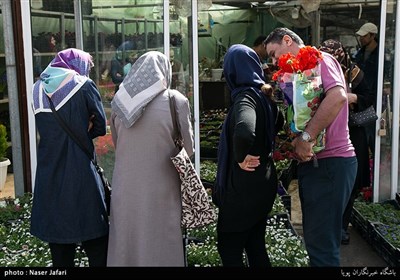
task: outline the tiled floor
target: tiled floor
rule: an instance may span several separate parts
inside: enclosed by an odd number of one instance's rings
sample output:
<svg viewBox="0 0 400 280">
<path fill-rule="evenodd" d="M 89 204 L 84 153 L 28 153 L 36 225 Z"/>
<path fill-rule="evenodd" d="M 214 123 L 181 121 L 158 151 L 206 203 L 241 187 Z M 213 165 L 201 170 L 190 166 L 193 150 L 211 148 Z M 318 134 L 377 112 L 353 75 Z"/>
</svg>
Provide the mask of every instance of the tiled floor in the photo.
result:
<svg viewBox="0 0 400 280">
<path fill-rule="evenodd" d="M 14 188 L 14 174 L 12 173 L 8 173 L 5 185 L 3 189 L 1 190 L 0 191 L 0 198 L 9 197 L 15 197 Z"/>
</svg>

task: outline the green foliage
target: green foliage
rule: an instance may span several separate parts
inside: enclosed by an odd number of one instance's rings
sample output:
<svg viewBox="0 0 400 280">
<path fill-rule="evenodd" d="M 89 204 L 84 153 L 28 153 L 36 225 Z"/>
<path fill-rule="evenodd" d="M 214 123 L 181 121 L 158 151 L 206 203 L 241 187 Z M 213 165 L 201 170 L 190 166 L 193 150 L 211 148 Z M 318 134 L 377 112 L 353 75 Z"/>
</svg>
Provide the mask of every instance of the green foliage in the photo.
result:
<svg viewBox="0 0 400 280">
<path fill-rule="evenodd" d="M 7 132 L 6 127 L 2 124 L 0 124 L 0 160 L 6 158 L 8 145 L 7 138 Z"/>
<path fill-rule="evenodd" d="M 274 204 L 275 213 L 271 213 L 267 221 L 267 225 L 265 239 L 265 244 L 272 266 L 277 267 L 305 267 L 309 266 L 309 258 L 304 245 L 301 239 L 291 227 L 289 227 L 290 223 L 287 219 L 287 214 L 275 214 L 276 212 L 281 213 L 286 213 L 286 210 L 278 198 Z M 189 229 L 187 233 L 189 237 L 189 243 L 187 246 L 188 266 L 196 267 L 223 266 L 217 250 L 217 241 L 216 222 L 207 226 L 197 229 Z"/>
<path fill-rule="evenodd" d="M 30 221 L 32 204 L 33 198 L 31 194 L 28 193 L 15 199 L 10 198 L 2 199 L 0 201 L 0 267 L 48 267 L 52 265 L 50 250 L 48 244 L 31 235 L 30 232 Z M 77 247 L 75 262 L 75 266 L 88 266 L 88 260 L 84 252 L 81 248 Z"/>
<path fill-rule="evenodd" d="M 210 182 L 214 182 L 216 177 L 217 167 L 217 163 L 216 163 L 212 161 L 205 160 L 200 162 L 200 178 L 203 179 L 204 179 Z"/>
<path fill-rule="evenodd" d="M 21 218 L 26 211 L 27 209 L 24 207 L 28 207 L 29 202 L 31 198 L 31 194 L 26 194 L 20 198 L 14 199 L 10 197 L 1 199 L 0 202 L 0 224 L 6 224 L 11 222 L 12 221 L 13 222 Z"/>
<path fill-rule="evenodd" d="M 286 208 L 285 208 L 283 203 L 279 195 L 277 195 L 274 202 L 272 209 L 268 216 L 271 217 L 278 214 L 285 213 L 287 212 Z"/>
<path fill-rule="evenodd" d="M 286 226 L 290 223 L 282 219 L 278 219 L 277 216 L 273 216 L 272 218 L 268 219 L 266 233 L 265 238 L 267 251 L 272 265 L 274 267 L 309 267 L 309 258 L 306 250 L 304 245 L 299 237 L 290 229 Z"/>
<path fill-rule="evenodd" d="M 360 201 L 355 201 L 354 206 L 361 214 L 366 220 L 370 220 L 372 222 L 379 222 L 385 224 L 400 224 L 400 210 L 396 209 L 392 204 L 388 203 L 367 203 Z"/>
<path fill-rule="evenodd" d="M 48 267 L 52 265 L 50 251 L 47 243 L 43 242 L 29 233 L 32 202 L 32 194 L 26 194 L 15 199 L 9 198 L 0 200 L 0 267 Z M 303 266 L 308 266 L 309 259 L 300 238 L 293 233 L 281 219 L 278 221 L 277 216 L 273 216 L 268 221 L 266 236 L 266 247 L 273 266 L 290 266 L 294 267 Z M 221 262 L 217 249 L 217 240 L 216 225 L 215 223 L 200 229 L 188 230 L 188 236 L 192 237 L 187 246 L 188 260 L 189 266 L 199 266 L 203 267 L 212 266 L 222 266 Z M 79 247 L 77 247 L 75 259 L 75 266 L 88 266 L 88 259 L 84 251 Z"/>
<path fill-rule="evenodd" d="M 388 242 L 395 247 L 400 249 L 400 210 L 395 206 L 395 202 L 390 200 L 383 203 L 368 203 L 364 201 L 356 200 L 353 207 L 359 211 L 363 218 L 375 224 L 375 227 Z"/>
<path fill-rule="evenodd" d="M 375 225 L 376 228 L 381 234 L 389 243 L 395 247 L 400 249 L 400 225 L 394 224 L 388 225 L 380 223 Z"/>
</svg>

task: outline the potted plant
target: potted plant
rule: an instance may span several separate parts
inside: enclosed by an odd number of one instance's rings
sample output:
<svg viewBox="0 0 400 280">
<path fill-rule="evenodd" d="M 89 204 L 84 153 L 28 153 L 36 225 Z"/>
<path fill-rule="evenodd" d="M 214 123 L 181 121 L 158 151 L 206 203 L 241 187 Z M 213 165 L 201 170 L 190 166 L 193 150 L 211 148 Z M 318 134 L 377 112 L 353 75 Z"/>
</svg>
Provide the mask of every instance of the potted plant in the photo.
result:
<svg viewBox="0 0 400 280">
<path fill-rule="evenodd" d="M 6 181 L 7 175 L 7 171 L 8 167 L 11 163 L 9 159 L 7 158 L 6 157 L 8 145 L 7 138 L 7 134 L 6 127 L 2 124 L 0 124 L 0 191 L 3 189 Z"/>
</svg>

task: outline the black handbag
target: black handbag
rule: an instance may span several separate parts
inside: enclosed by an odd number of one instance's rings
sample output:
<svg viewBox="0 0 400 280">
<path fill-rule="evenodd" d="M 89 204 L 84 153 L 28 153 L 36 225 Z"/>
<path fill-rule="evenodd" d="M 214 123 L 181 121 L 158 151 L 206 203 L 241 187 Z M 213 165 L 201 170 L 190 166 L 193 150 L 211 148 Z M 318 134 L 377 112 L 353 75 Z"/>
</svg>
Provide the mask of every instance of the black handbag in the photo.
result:
<svg viewBox="0 0 400 280">
<path fill-rule="evenodd" d="M 375 122 L 378 118 L 374 109 L 373 104 L 364 110 L 359 112 L 355 112 L 352 110 L 349 111 L 349 118 L 348 123 L 349 127 L 356 127 L 367 126 Z M 361 81 L 363 79 L 364 75 L 363 71 L 356 65 L 352 64 L 350 68 L 346 71 L 347 79 L 348 77 L 349 89 L 351 93 L 353 88 L 357 86 Z"/>
<path fill-rule="evenodd" d="M 102 182 L 105 194 L 105 202 L 106 206 L 107 214 L 110 215 L 110 208 L 111 196 L 112 188 L 110 183 L 106 177 L 103 168 L 99 166 L 96 159 L 95 154 L 93 155 L 83 143 L 79 141 L 79 139 L 68 126 L 62 118 L 58 114 L 54 107 L 52 100 L 47 95 L 50 105 L 50 107 L 56 119 L 64 130 L 89 158 L 95 167 L 98 174 Z"/>
<path fill-rule="evenodd" d="M 375 122 L 378 118 L 375 111 L 373 106 L 371 105 L 366 109 L 360 112 L 356 112 L 350 111 L 349 114 L 349 121 L 348 123 L 350 127 L 353 127 L 358 126 L 356 127 L 367 126 Z"/>
</svg>

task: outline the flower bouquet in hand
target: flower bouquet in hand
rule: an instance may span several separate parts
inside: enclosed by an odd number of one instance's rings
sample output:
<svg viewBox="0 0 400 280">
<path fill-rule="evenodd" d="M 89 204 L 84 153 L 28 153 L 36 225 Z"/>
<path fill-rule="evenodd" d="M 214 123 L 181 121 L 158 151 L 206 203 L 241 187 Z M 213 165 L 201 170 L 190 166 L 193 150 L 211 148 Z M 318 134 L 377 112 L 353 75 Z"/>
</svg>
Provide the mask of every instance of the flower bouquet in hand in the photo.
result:
<svg viewBox="0 0 400 280">
<path fill-rule="evenodd" d="M 321 75 L 321 69 L 319 61 L 322 60 L 322 55 L 315 47 L 307 46 L 300 49 L 299 53 L 295 56 L 290 53 L 280 56 L 278 63 L 279 70 L 273 76 L 273 80 L 277 81 L 280 88 L 284 94 L 285 103 L 287 107 L 286 122 L 286 129 L 290 139 L 293 139 L 306 128 L 308 123 L 314 115 L 322 100 L 323 96 L 323 91 Z M 325 129 L 317 137 L 313 150 L 316 154 L 325 148 Z"/>
</svg>

